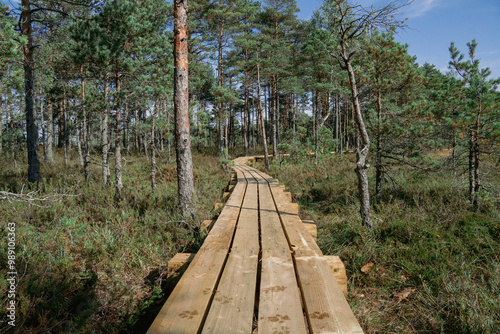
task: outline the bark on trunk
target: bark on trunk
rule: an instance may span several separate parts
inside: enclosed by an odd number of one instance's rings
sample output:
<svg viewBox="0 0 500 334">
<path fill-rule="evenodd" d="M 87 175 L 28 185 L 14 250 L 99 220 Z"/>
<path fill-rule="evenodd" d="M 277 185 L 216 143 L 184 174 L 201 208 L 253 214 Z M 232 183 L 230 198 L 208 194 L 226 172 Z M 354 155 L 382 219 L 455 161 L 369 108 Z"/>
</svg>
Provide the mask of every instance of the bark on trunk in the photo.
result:
<svg viewBox="0 0 500 334">
<path fill-rule="evenodd" d="M 223 103 L 219 101 L 217 103 L 217 110 L 218 132 L 218 142 L 219 152 L 221 156 L 225 156 L 227 152 L 224 151 L 225 146 L 224 139 L 226 138 L 224 129 L 226 121 L 225 116 L 223 112 Z M 222 55 L 223 49 L 222 51 L 222 46 L 224 30 L 225 25 L 223 20 L 220 25 L 220 29 L 218 39 L 218 86 L 221 90 L 223 86 L 223 76 Z"/>
<path fill-rule="evenodd" d="M 249 123 L 248 125 L 249 103 L 249 97 L 248 76 L 248 70 L 245 69 L 244 74 L 244 90 L 245 98 L 244 105 L 243 126 L 243 132 L 244 152 L 244 156 L 248 156 L 248 148 L 249 144 L 248 139 L 248 132 L 247 134 Z M 248 53 L 249 52 L 245 51 L 245 61 L 249 60 L 248 59 Z"/>
<path fill-rule="evenodd" d="M 102 141 L 102 179 L 105 186 L 109 185 L 110 174 L 109 165 L 109 148 L 110 142 L 109 144 L 108 127 L 108 116 L 109 112 L 108 107 L 108 101 L 109 85 L 106 81 L 104 91 L 105 106 L 103 118 L 102 123 L 102 129 L 101 133 Z"/>
<path fill-rule="evenodd" d="M 25 75 L 24 79 L 25 89 L 25 103 L 26 125 L 27 141 L 28 163 L 28 181 L 34 183 L 39 182 L 40 174 L 40 169 L 38 151 L 38 130 L 36 122 L 36 117 L 35 113 L 33 96 L 34 92 L 34 71 L 33 48 L 32 25 L 32 21 L 30 4 L 30 0 L 22 0 L 21 27 L 23 35 L 27 37 L 27 43 L 23 46 L 24 56 L 24 67 Z"/>
<path fill-rule="evenodd" d="M 41 123 L 42 137 L 42 145 L 44 157 L 44 162 L 47 162 L 47 144 L 45 126 L 44 105 L 43 99 L 40 95 L 39 99 L 40 107 L 40 117 Z M 1 127 L 1 109 L 0 111 L 0 129 Z M 1 145 L 1 128 L 0 130 L 0 147 Z M 1 94 L 0 96 L 0 101 L 1 99 Z M 0 148 L 0 153 L 1 151 L 1 146 Z"/>
<path fill-rule="evenodd" d="M 453 128 L 453 138 L 452 157 L 452 166 L 455 177 L 456 175 L 457 157 L 457 151 L 456 153 L 457 145 L 457 138 L 455 130 Z"/>
<path fill-rule="evenodd" d="M 86 80 L 82 79 L 81 86 L 82 105 L 83 119 L 83 146 L 84 164 L 83 164 L 85 180 L 88 180 L 90 173 L 90 146 L 89 144 L 90 130 L 88 113 L 85 106 L 86 95 L 85 94 L 85 81 Z"/>
<path fill-rule="evenodd" d="M 130 130 L 131 120 L 131 113 L 128 108 L 128 104 L 126 104 L 125 107 L 125 114 L 127 118 L 126 121 L 126 139 L 125 137 L 126 144 L 125 142 L 126 150 L 126 155 L 129 156 L 130 156 L 131 143 L 130 137 L 130 133 L 131 129 Z"/>
<path fill-rule="evenodd" d="M 49 97 L 48 101 L 47 110 L 47 119 L 46 132 L 47 136 L 46 143 L 46 158 L 47 158 L 46 162 L 50 164 L 54 162 L 53 153 L 54 135 L 54 131 L 53 108 L 52 101 Z"/>
<path fill-rule="evenodd" d="M 116 111 L 115 134 L 115 166 L 116 188 L 116 196 L 119 200 L 121 197 L 121 193 L 123 188 L 122 177 L 121 152 L 121 132 L 122 127 L 121 120 L 121 100 L 120 96 L 121 88 L 121 80 L 119 72 L 116 76 L 116 84 L 117 100 Z"/>
<path fill-rule="evenodd" d="M 152 140 L 151 147 L 151 185 L 152 193 L 155 194 L 157 190 L 156 179 L 156 168 L 155 147 L 155 140 L 154 142 L 155 134 L 155 119 L 157 111 L 158 105 L 158 101 L 156 101 L 155 106 L 155 111 L 153 115 L 152 115 L 151 136 Z"/>
<path fill-rule="evenodd" d="M 316 107 L 314 111 L 315 111 L 314 122 L 315 122 L 314 127 L 314 131 L 315 151 L 315 162 L 316 166 L 318 164 L 319 148 L 319 131 L 321 115 L 320 116 L 321 111 L 321 107 L 320 100 L 321 102 L 320 93 L 316 92 L 315 96 L 316 104 L 315 102 Z"/>
<path fill-rule="evenodd" d="M 57 145 L 58 148 L 63 148 L 64 146 L 64 114 L 63 101 L 62 99 L 58 99 L 57 104 L 58 102 L 57 111 L 57 126 L 58 130 Z"/>
<path fill-rule="evenodd" d="M 277 79 L 276 75 L 273 75 L 272 83 L 271 102 L 271 106 L 270 110 L 271 114 L 271 140 L 272 144 L 273 156 L 275 159 L 277 156 L 277 125 L 276 127 L 277 121 Z"/>
<path fill-rule="evenodd" d="M 266 132 L 265 130 L 263 114 L 261 100 L 261 95 L 260 74 L 260 67 L 258 61 L 258 52 L 257 54 L 257 71 L 258 101 L 258 107 L 259 119 L 261 126 L 261 132 L 264 149 L 264 154 L 266 170 L 269 171 L 270 169 L 269 159 L 268 152 L 266 136 Z"/>
<path fill-rule="evenodd" d="M 373 229 L 373 224 L 370 211 L 370 200 L 369 191 L 367 170 L 369 166 L 366 161 L 369 151 L 370 141 L 362 115 L 358 95 L 357 83 L 356 82 L 354 70 L 349 60 L 345 56 L 344 58 L 345 66 L 348 72 L 349 79 L 352 97 L 353 109 L 354 117 L 358 127 L 360 141 L 356 153 L 357 162 L 356 163 L 357 166 L 355 170 L 358 178 L 358 189 L 360 200 L 360 212 L 363 226 L 369 230 Z"/>
<path fill-rule="evenodd" d="M 194 185 L 190 135 L 189 122 L 189 116 L 188 69 L 187 32 L 187 0 L 175 0 L 174 5 L 174 96 L 176 144 L 177 171 L 178 177 L 178 189 L 179 203 L 182 215 L 185 219 L 189 218 L 194 219 L 195 213 L 193 202 Z"/>
<path fill-rule="evenodd" d="M 381 93 L 379 90 L 377 93 L 377 139 L 376 163 L 376 196 L 380 195 L 382 191 L 383 174 L 382 157 L 382 129 L 381 125 L 382 119 L 382 114 L 381 109 L 382 111 L 381 98 Z"/>
<path fill-rule="evenodd" d="M 469 157 L 469 188 L 470 200 L 474 210 L 478 211 L 478 199 L 481 186 L 479 172 L 480 150 L 479 134 L 480 124 L 481 104 L 479 104 L 479 110 L 475 124 L 473 130 L 471 127 L 470 134 Z"/>
<path fill-rule="evenodd" d="M 81 168 L 83 169 L 84 167 L 84 160 L 82 147 L 81 143 L 83 139 L 81 127 L 83 126 L 80 124 L 78 124 L 77 129 L 76 137 L 77 143 L 77 151 L 79 158 L 79 163 Z"/>
</svg>

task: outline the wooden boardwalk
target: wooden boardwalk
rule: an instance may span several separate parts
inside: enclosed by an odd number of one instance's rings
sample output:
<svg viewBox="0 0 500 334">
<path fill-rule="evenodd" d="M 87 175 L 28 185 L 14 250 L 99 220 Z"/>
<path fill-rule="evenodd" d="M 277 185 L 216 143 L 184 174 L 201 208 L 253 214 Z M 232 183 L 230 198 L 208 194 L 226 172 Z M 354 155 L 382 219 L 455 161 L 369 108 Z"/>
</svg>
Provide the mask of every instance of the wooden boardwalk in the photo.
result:
<svg viewBox="0 0 500 334">
<path fill-rule="evenodd" d="M 237 182 L 221 213 L 201 247 L 149 329 L 147 333 L 190 333 L 260 333 L 363 333 L 346 300 L 324 256 L 298 215 L 297 209 L 275 179 L 245 164 L 249 158 L 237 158 L 235 162 Z"/>
</svg>

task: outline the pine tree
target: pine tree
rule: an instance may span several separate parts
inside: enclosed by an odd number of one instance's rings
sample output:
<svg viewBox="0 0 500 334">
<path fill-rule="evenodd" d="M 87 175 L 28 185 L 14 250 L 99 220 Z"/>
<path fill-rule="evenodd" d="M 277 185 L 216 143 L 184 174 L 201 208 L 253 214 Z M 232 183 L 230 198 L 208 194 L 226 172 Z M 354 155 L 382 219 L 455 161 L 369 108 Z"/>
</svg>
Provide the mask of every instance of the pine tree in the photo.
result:
<svg viewBox="0 0 500 334">
<path fill-rule="evenodd" d="M 395 153 L 396 146 L 389 147 L 392 143 L 390 133 L 395 133 L 394 128 L 403 122 L 396 119 L 401 115 L 402 111 L 397 102 L 400 95 L 406 92 L 419 80 L 417 68 L 414 64 L 415 59 L 408 54 L 406 45 L 395 42 L 393 34 L 380 34 L 376 33 L 364 46 L 367 61 L 363 66 L 364 70 L 361 76 L 364 83 L 364 87 L 370 89 L 376 114 L 372 127 L 375 139 L 375 157 L 376 179 L 375 194 L 380 196 L 382 189 L 382 183 L 384 179 L 385 169 L 383 162 L 383 156 L 388 157 Z"/>
<path fill-rule="evenodd" d="M 295 0 L 266 0 L 260 18 L 263 46 L 261 57 L 265 59 L 262 75 L 267 78 L 271 90 L 270 95 L 270 108 L 269 108 L 271 127 L 271 143 L 273 151 L 273 156 L 277 158 L 279 139 L 279 130 L 280 110 L 279 95 L 281 80 L 285 77 L 289 75 L 290 67 L 289 59 L 291 58 L 292 46 L 291 36 L 298 23 L 296 14 L 299 10 Z"/>
<path fill-rule="evenodd" d="M 3 153 L 3 99 L 2 94 L 5 88 L 7 79 L 3 76 L 7 71 L 6 65 L 16 62 L 20 62 L 22 54 L 22 46 L 26 40 L 17 41 L 17 34 L 15 30 L 15 25 L 16 23 L 13 17 L 8 14 L 8 9 L 0 5 L 0 154 Z"/>
<path fill-rule="evenodd" d="M 174 5 L 174 97 L 175 119 L 176 145 L 178 187 L 179 205 L 184 219 L 193 218 L 195 214 L 193 202 L 194 185 L 189 120 L 189 108 L 188 71 L 187 27 L 187 0 L 175 0 Z"/>
<path fill-rule="evenodd" d="M 213 88 L 213 93 L 215 100 L 215 110 L 216 116 L 219 154 L 227 158 L 227 152 L 225 148 L 228 144 L 227 132 L 224 128 L 227 120 L 227 114 L 226 105 L 236 99 L 233 91 L 228 86 L 225 80 L 223 66 L 223 62 L 225 55 L 225 49 L 231 45 L 232 41 L 231 37 L 235 30 L 241 16 L 240 9 L 241 11 L 240 1 L 219 0 L 215 0 L 210 3 L 207 13 L 208 24 L 212 35 L 212 39 L 216 45 L 217 63 L 217 86 Z"/>
<path fill-rule="evenodd" d="M 490 116 L 497 113 L 495 106 L 495 98 L 499 98 L 496 89 L 500 82 L 500 78 L 495 80 L 487 78 L 491 75 L 491 70 L 487 68 L 480 69 L 479 59 L 476 58 L 476 54 L 477 42 L 474 40 L 467 44 L 469 51 L 469 59 L 464 61 L 465 56 L 456 48 L 453 41 L 449 49 L 451 56 L 450 67 L 461 77 L 463 82 L 466 87 L 467 108 L 463 115 L 465 120 L 469 143 L 469 165 L 468 169 L 469 177 L 469 198 L 474 209 L 478 210 L 478 200 L 482 185 L 480 176 L 481 144 L 484 134 L 488 132 L 487 126 L 498 127 L 498 120 L 496 116 L 492 123 Z"/>
</svg>

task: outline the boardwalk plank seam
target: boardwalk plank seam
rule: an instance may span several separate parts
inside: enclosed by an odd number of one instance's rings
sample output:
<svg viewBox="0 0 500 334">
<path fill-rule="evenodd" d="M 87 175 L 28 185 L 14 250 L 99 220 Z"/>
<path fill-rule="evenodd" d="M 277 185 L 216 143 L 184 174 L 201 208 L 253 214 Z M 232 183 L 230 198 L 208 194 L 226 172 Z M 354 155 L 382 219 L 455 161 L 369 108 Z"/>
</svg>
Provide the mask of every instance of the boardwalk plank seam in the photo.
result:
<svg viewBox="0 0 500 334">
<path fill-rule="evenodd" d="M 237 182 L 223 209 L 202 246 L 148 331 L 149 334 L 164 333 L 249 333 L 254 329 L 252 308 L 256 308 L 259 334 L 280 333 L 363 333 L 321 251 L 301 220 L 290 198 L 276 180 L 264 173 L 246 165 L 247 158 L 236 158 L 234 167 L 237 177 Z M 252 230 L 257 226 L 257 236 Z M 256 196 L 255 200 L 247 196 Z"/>
</svg>

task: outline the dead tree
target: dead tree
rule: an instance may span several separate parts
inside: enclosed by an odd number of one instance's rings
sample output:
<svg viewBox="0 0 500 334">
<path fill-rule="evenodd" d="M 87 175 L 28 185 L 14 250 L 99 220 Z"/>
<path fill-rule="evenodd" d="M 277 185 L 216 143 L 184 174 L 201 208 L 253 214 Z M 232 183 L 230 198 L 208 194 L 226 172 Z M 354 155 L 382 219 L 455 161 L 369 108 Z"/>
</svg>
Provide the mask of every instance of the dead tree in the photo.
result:
<svg viewBox="0 0 500 334">
<path fill-rule="evenodd" d="M 356 172 L 358 180 L 358 189 L 360 200 L 360 212 L 363 225 L 369 230 L 373 228 L 373 224 L 370 209 L 370 200 L 367 170 L 370 166 L 367 162 L 370 144 L 370 140 L 361 109 L 359 98 L 359 91 L 353 66 L 353 61 L 359 53 L 359 40 L 364 37 L 370 37 L 371 32 L 380 29 L 390 31 L 405 27 L 405 21 L 398 21 L 393 18 L 402 8 L 412 2 L 407 0 L 401 4 L 397 1 L 393 1 L 381 8 L 371 8 L 367 9 L 359 5 L 352 5 L 346 0 L 326 0 L 323 8 L 327 13 L 328 18 L 324 20 L 325 28 L 330 31 L 338 42 L 339 47 L 330 52 L 331 56 L 338 60 L 341 67 L 348 73 L 353 109 L 354 118 L 357 125 L 359 137 L 359 143 L 356 153 Z"/>
</svg>

